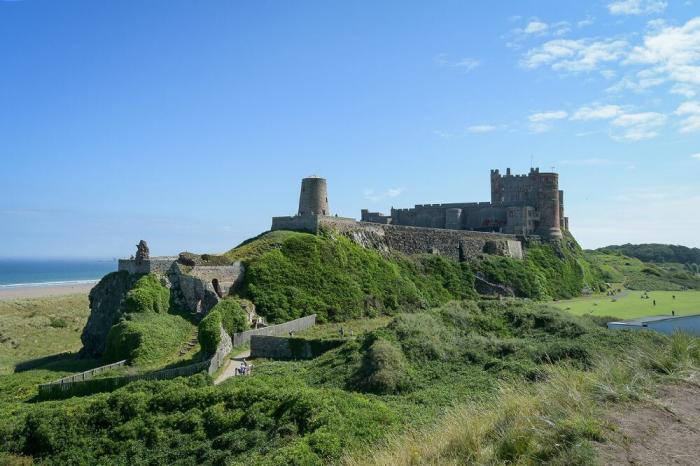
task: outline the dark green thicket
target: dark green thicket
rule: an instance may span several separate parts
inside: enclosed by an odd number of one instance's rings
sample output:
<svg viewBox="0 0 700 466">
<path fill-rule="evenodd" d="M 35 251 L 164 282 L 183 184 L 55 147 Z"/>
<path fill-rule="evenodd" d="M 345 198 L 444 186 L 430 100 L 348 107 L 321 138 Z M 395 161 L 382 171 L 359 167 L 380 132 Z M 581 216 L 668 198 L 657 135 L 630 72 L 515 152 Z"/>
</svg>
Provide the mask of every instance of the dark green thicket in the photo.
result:
<svg viewBox="0 0 700 466">
<path fill-rule="evenodd" d="M 228 298 L 221 301 L 214 306 L 200 323 L 198 329 L 198 337 L 202 351 L 208 354 L 214 354 L 220 341 L 220 327 L 223 326 L 224 330 L 230 335 L 244 331 L 248 328 L 248 324 L 247 315 L 237 298 Z"/>
<path fill-rule="evenodd" d="M 29 455 L 42 464 L 176 464 L 199 465 L 224 464 L 244 465 L 259 464 L 289 464 L 322 465 L 339 459 L 344 449 L 358 447 L 364 442 L 376 441 L 388 426 L 396 425 L 397 417 L 384 403 L 358 395 L 332 390 L 305 387 L 293 379 L 246 378 L 246 382 L 214 387 L 206 376 L 195 376 L 186 379 L 135 382 L 110 394 L 66 400 L 59 403 L 42 403 L 20 406 L 14 415 L 0 419 L 0 449 L 14 454 Z"/>
</svg>

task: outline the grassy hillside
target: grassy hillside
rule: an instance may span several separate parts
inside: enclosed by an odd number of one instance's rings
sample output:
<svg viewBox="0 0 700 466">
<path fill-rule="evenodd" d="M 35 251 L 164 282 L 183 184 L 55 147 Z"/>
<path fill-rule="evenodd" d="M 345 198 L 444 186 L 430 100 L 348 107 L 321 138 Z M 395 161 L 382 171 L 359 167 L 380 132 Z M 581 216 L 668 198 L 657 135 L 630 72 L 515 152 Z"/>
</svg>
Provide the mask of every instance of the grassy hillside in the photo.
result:
<svg viewBox="0 0 700 466">
<path fill-rule="evenodd" d="M 635 290 L 661 290 L 676 291 L 684 289 L 700 289 L 700 276 L 685 269 L 684 265 L 676 264 L 659 264 L 647 263 L 635 258 L 625 256 L 616 252 L 606 251 L 587 251 L 585 255 L 588 261 L 601 271 L 603 279 L 607 282 L 616 283 L 621 283 L 624 287 Z"/>
<path fill-rule="evenodd" d="M 493 256 L 462 263 L 436 255 L 407 256 L 400 254 L 384 255 L 376 250 L 364 248 L 344 237 L 277 231 L 258 236 L 223 255 L 231 260 L 243 260 L 247 266 L 245 282 L 240 292 L 255 303 L 259 313 L 275 323 L 315 312 L 321 321 L 339 321 L 380 314 L 392 315 L 399 309 L 409 310 L 424 309 L 455 299 L 475 297 L 474 277 L 478 272 L 490 281 L 504 284 L 514 289 L 518 296 L 539 299 L 561 298 L 577 296 L 585 289 L 600 289 L 603 282 L 586 260 L 578 244 L 570 237 L 560 246 L 547 243 L 528 244 L 526 260 L 522 261 Z"/>
<path fill-rule="evenodd" d="M 273 362 L 257 361 L 253 377 L 234 377 L 221 386 L 211 386 L 204 377 L 155 382 L 137 382 L 114 392 L 56 402 L 0 404 L 0 450 L 17 458 L 27 454 L 43 464 L 67 464 L 79 459 L 85 463 L 220 464 L 272 465 L 295 464 L 339 464 L 345 456 L 357 451 L 360 464 L 366 462 L 381 440 L 393 435 L 398 440 L 408 428 L 440 433 L 414 450 L 416 465 L 442 451 L 467 455 L 474 447 L 456 430 L 442 430 L 443 423 L 434 424 L 448 406 L 459 404 L 478 408 L 483 403 L 493 403 L 491 418 L 469 417 L 463 422 L 481 430 L 464 430 L 478 440 L 479 450 L 499 462 L 525 463 L 534 457 L 541 461 L 572 464 L 591 457 L 587 442 L 602 438 L 602 427 L 592 422 L 588 392 L 597 384 L 574 385 L 589 380 L 587 374 L 597 374 L 605 357 L 615 357 L 621 363 L 605 400 L 628 397 L 626 371 L 637 369 L 618 356 L 654 347 L 655 358 L 641 363 L 649 375 L 636 383 L 651 381 L 655 374 L 697 364 L 697 351 L 660 335 L 605 331 L 591 320 L 566 315 L 545 306 L 515 302 L 464 302 L 453 302 L 430 311 L 399 314 L 383 327 L 363 326 L 368 332 L 360 334 L 340 347 L 312 361 Z M 579 403 L 565 403 L 568 391 L 554 389 L 581 386 L 586 398 Z M 506 383 L 518 387 L 522 396 L 510 398 L 499 389 Z M 528 418 L 553 420 L 535 429 L 528 429 Z M 570 375 L 561 380 L 552 375 L 558 370 Z"/>
</svg>

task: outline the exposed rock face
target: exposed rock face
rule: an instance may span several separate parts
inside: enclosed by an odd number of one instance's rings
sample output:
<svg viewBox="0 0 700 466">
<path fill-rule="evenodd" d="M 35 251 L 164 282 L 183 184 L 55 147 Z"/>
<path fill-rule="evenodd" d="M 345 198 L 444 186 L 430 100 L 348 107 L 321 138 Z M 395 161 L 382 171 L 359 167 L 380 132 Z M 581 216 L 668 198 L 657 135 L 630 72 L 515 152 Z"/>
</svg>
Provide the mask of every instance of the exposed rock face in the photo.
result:
<svg viewBox="0 0 700 466">
<path fill-rule="evenodd" d="M 504 285 L 491 282 L 487 280 L 478 273 L 475 277 L 475 288 L 477 292 L 483 295 L 490 296 L 495 296 L 514 297 L 515 295 L 513 289 L 509 287 Z"/>
<path fill-rule="evenodd" d="M 124 272 L 115 272 L 107 275 L 91 290 L 89 297 L 91 313 L 81 335 L 81 340 L 83 344 L 81 355 L 87 357 L 100 357 L 105 349 L 106 337 L 111 327 L 118 322 L 123 313 L 122 305 L 126 295 L 133 285 L 136 277 Z"/>
</svg>

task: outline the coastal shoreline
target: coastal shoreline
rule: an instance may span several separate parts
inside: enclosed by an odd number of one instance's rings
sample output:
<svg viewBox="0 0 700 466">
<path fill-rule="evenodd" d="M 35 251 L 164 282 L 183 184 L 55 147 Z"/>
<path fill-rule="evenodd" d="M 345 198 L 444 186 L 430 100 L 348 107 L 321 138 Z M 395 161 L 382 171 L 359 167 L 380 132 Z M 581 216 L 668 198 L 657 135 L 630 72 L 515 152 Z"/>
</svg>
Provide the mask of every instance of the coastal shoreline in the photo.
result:
<svg viewBox="0 0 700 466">
<path fill-rule="evenodd" d="M 97 282 L 83 283 L 53 284 L 11 287 L 5 288 L 0 286 L 0 300 L 8 300 L 23 299 L 40 298 L 81 294 L 87 295 Z"/>
</svg>

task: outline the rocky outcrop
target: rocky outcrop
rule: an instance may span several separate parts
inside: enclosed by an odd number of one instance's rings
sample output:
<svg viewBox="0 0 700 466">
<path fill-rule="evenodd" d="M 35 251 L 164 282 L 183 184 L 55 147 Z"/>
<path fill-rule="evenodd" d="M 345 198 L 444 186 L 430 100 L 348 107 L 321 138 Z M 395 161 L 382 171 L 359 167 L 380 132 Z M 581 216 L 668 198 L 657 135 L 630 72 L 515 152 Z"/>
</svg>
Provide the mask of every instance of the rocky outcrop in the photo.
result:
<svg viewBox="0 0 700 466">
<path fill-rule="evenodd" d="M 476 274 L 474 283 L 476 291 L 480 294 L 486 296 L 492 296 L 515 297 L 514 289 L 505 285 L 491 282 L 487 280 L 480 274 Z"/>
<path fill-rule="evenodd" d="M 107 275 L 90 291 L 89 298 L 91 313 L 81 335 L 81 340 L 83 344 L 81 355 L 85 357 L 99 357 L 104 353 L 107 334 L 113 325 L 117 323 L 123 314 L 122 305 L 127 294 L 138 277 L 131 275 L 126 272 L 115 272 Z"/>
</svg>

